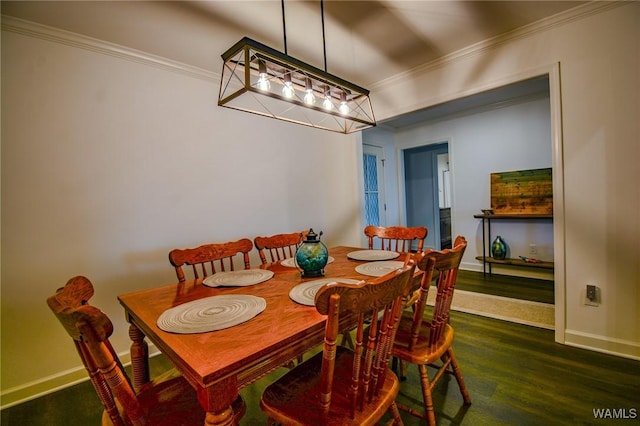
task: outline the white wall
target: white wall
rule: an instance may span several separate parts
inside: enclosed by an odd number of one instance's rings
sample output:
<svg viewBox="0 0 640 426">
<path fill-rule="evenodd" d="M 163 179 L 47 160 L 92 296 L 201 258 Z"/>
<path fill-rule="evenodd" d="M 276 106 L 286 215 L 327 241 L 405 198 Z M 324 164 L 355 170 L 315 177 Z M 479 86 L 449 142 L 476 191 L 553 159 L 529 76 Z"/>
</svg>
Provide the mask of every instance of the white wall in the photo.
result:
<svg viewBox="0 0 640 426">
<path fill-rule="evenodd" d="M 557 301 L 556 339 L 568 344 L 640 358 L 640 262 L 640 214 L 640 170 L 637 166 L 640 162 L 640 49 L 640 2 L 619 3 L 602 2 L 586 4 L 582 17 L 562 22 L 556 18 L 534 28 L 527 28 L 496 44 L 481 45 L 383 82 L 373 88 L 377 118 L 384 119 L 544 73 L 554 66 L 559 65 L 559 81 L 552 80 L 552 110 L 556 98 L 560 100 L 562 125 L 552 126 L 553 137 L 559 140 L 553 151 L 554 169 L 562 168 L 562 174 L 554 184 L 554 193 L 558 193 L 556 183 L 563 191 L 563 197 L 554 201 L 555 214 L 554 227 L 562 238 L 562 246 L 555 244 L 557 267 L 555 272 Z M 597 307 L 585 306 L 583 294 L 586 284 L 596 284 L 602 291 L 602 303 Z"/>
<path fill-rule="evenodd" d="M 117 351 L 128 354 L 128 328 L 116 295 L 175 282 L 175 274 L 166 257 L 170 249 L 309 228 L 323 232 L 326 245 L 358 245 L 360 237 L 357 168 L 357 138 L 295 125 L 217 107 L 218 79 L 202 70 L 182 69 L 180 64 L 161 65 L 140 57 L 118 54 L 104 46 L 78 38 L 66 39 L 41 38 L 34 26 L 32 35 L 2 31 L 2 405 L 86 375 L 71 342 L 46 306 L 46 299 L 74 275 L 87 275 L 97 288 L 94 304 L 105 310 L 115 323 L 114 343 Z M 254 251 L 252 262 L 256 267 L 260 263 Z"/>
</svg>

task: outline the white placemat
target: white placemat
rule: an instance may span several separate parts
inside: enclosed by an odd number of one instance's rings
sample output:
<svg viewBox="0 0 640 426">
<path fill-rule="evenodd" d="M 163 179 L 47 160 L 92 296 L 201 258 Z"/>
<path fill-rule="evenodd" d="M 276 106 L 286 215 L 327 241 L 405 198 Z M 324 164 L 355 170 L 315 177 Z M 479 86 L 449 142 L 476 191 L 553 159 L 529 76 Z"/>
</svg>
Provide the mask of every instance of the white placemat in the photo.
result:
<svg viewBox="0 0 640 426">
<path fill-rule="evenodd" d="M 169 332 L 183 334 L 201 333 L 228 328 L 248 321 L 263 311 L 266 307 L 266 299 L 250 295 L 218 295 L 185 303 L 169 309 L 162 313 L 156 322 L 160 329 Z"/>
<path fill-rule="evenodd" d="M 244 270 L 221 272 L 216 273 L 204 279 L 203 284 L 210 287 L 227 286 L 247 286 L 257 284 L 268 280 L 272 278 L 274 274 L 273 271 L 262 269 L 247 269 L 249 270 Z"/>
<path fill-rule="evenodd" d="M 393 251 L 381 250 L 357 250 L 359 251 L 354 251 L 347 254 L 347 257 L 354 260 L 375 261 L 391 260 L 396 258 L 401 254 Z"/>
<path fill-rule="evenodd" d="M 290 258 L 288 258 L 281 261 L 281 265 L 287 267 L 297 267 L 297 263 L 294 256 Z M 331 263 L 336 260 L 331 256 L 328 256 L 328 259 L 327 264 Z"/>
<path fill-rule="evenodd" d="M 310 306 L 315 306 L 315 296 L 318 290 L 325 284 L 333 282 L 338 282 L 350 284 L 356 284 L 361 282 L 357 280 L 341 278 L 326 278 L 305 282 L 298 285 L 291 289 L 289 295 L 292 300 L 300 304 Z"/>
<path fill-rule="evenodd" d="M 376 277 L 380 277 L 392 271 L 396 270 L 400 268 L 405 264 L 401 261 L 379 261 L 375 262 L 372 262 L 359 265 L 354 269 L 361 274 Z"/>
</svg>

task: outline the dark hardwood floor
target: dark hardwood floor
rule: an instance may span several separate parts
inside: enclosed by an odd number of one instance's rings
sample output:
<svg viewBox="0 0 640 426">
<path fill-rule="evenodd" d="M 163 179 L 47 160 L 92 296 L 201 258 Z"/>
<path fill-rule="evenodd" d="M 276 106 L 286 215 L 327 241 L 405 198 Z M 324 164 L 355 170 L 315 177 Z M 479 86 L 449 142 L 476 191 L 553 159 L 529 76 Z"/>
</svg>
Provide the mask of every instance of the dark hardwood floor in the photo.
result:
<svg viewBox="0 0 640 426">
<path fill-rule="evenodd" d="M 456 286 L 456 289 L 512 298 L 552 304 L 554 303 L 554 282 L 550 280 L 535 279 L 495 274 L 490 275 L 479 272 L 460 270 Z"/>
<path fill-rule="evenodd" d="M 553 331 L 459 312 L 452 312 L 451 321 L 456 330 L 455 350 L 472 399 L 471 406 L 464 406 L 454 379 L 443 378 L 434 392 L 434 402 L 439 425 L 610 425 L 638 424 L 639 417 L 627 420 L 595 419 L 593 409 L 619 410 L 615 413 L 640 414 L 640 362 L 601 353 L 561 345 L 554 342 Z M 1 411 L 1 425 L 87 426 L 100 424 L 101 407 L 90 383 L 86 382 Z M 267 424 L 259 407 L 259 398 L 266 384 L 286 370 L 282 368 L 241 391 L 248 408 L 241 425 Z M 408 379 L 402 383 L 400 399 L 403 403 L 419 407 L 422 402 L 416 366 L 407 366 Z M 168 367 L 162 356 L 152 358 L 152 366 L 156 373 Z M 403 412 L 405 425 L 425 424 Z"/>
<path fill-rule="evenodd" d="M 554 343 L 554 331 L 453 311 L 450 319 L 456 331 L 455 348 L 473 403 L 464 407 L 455 380 L 444 378 L 434 391 L 434 402 L 439 425 L 603 425 L 638 424 L 640 420 L 640 361 L 632 360 Z M 0 411 L 1 425 L 45 425 L 50 426 L 99 425 L 102 408 L 90 382 L 85 382 L 45 396 Z M 457 289 L 548 303 L 553 303 L 554 282 L 493 274 L 485 276 L 479 272 L 459 271 Z M 247 411 L 241 425 L 267 424 L 259 406 L 260 395 L 266 385 L 287 370 L 282 368 L 241 391 L 247 403 Z M 405 405 L 420 407 L 421 401 L 419 378 L 415 366 L 407 365 L 407 380 L 402 383 L 399 399 Z M 159 374 L 170 366 L 162 356 L 151 358 L 152 374 Z M 624 419 L 595 419 L 594 410 L 607 409 L 604 413 L 636 417 Z M 403 412 L 405 425 L 425 424 Z"/>
<path fill-rule="evenodd" d="M 452 312 L 452 322 L 456 331 L 455 350 L 473 401 L 471 406 L 463 407 L 455 379 L 451 379 L 445 387 L 437 387 L 434 399 L 439 424 L 490 425 L 554 425 L 621 424 L 620 421 L 596 419 L 592 410 L 601 408 L 622 409 L 631 414 L 631 409 L 640 410 L 640 362 L 562 345 L 554 342 L 553 331 L 456 312 Z M 402 386 L 401 398 L 416 404 L 420 401 L 418 374 L 412 374 Z M 405 424 L 420 424 L 411 420 Z M 640 417 L 636 417 L 632 423 L 637 423 Z"/>
</svg>

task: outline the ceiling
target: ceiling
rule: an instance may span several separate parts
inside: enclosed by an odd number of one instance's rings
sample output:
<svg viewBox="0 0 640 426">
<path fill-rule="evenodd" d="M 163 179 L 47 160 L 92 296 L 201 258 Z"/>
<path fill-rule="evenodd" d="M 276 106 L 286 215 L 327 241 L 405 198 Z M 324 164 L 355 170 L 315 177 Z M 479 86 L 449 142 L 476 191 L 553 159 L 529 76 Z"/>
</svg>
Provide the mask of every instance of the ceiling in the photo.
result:
<svg viewBox="0 0 640 426">
<path fill-rule="evenodd" d="M 474 44 L 579 6 L 584 1 L 348 1 L 326 0 L 323 5 L 320 1 L 285 0 L 284 5 L 285 26 L 281 0 L 247 1 L 4 1 L 0 2 L 2 14 L 58 28 L 153 54 L 217 73 L 222 69 L 221 54 L 243 37 L 247 36 L 301 60 L 366 88 L 393 76 Z M 322 5 L 324 10 L 324 30 L 326 49 L 326 65 L 323 50 L 323 32 Z"/>
<path fill-rule="evenodd" d="M 326 0 L 324 6 L 327 71 L 365 87 L 468 46 L 577 6 L 584 2 L 572 1 L 335 1 Z M 219 73 L 222 67 L 220 55 L 244 35 L 284 52 L 284 40 L 281 2 L 276 0 L 245 1 L 0 1 L 1 13 L 59 28 L 154 54 Z M 284 4 L 288 54 L 319 68 L 324 68 L 321 8 L 321 2 L 285 0 Z"/>
</svg>

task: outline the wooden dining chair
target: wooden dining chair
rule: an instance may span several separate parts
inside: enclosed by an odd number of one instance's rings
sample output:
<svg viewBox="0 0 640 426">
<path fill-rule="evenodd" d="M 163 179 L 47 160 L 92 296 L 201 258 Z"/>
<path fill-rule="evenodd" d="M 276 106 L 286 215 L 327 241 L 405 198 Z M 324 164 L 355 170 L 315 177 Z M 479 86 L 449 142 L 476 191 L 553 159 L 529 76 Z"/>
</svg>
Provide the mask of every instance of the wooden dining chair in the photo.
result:
<svg viewBox="0 0 640 426">
<path fill-rule="evenodd" d="M 251 240 L 245 238 L 237 241 L 218 243 L 205 244 L 195 248 L 179 249 L 172 250 L 169 254 L 169 261 L 174 267 L 179 282 L 185 282 L 186 278 L 183 266 L 188 265 L 192 267 L 193 279 L 203 278 L 219 271 L 233 271 L 236 267 L 234 260 L 241 258 L 245 269 L 250 269 L 250 262 L 249 253 L 253 248 L 253 244 Z"/>
<path fill-rule="evenodd" d="M 402 424 L 395 400 L 399 387 L 399 379 L 389 368 L 390 353 L 403 304 L 415 266 L 411 260 L 406 266 L 381 277 L 357 284 L 332 283 L 321 287 L 315 297 L 316 310 L 323 315 L 327 315 L 323 351 L 288 372 L 264 390 L 260 405 L 269 418 L 270 423 L 317 425 L 374 425 L 388 411 L 396 424 Z M 337 345 L 340 321 L 352 320 L 355 324 L 355 349 Z"/>
<path fill-rule="evenodd" d="M 399 405 L 399 408 L 425 420 L 432 426 L 436 424 L 431 390 L 445 373 L 453 375 L 456 379 L 465 404 L 470 404 L 471 400 L 455 355 L 452 346 L 454 338 L 454 329 L 449 323 L 449 315 L 459 267 L 467 244 L 465 237 L 457 236 L 453 248 L 441 251 L 429 250 L 422 253 L 423 257 L 417 261 L 417 267 L 424 272 L 417 298 L 412 310 L 405 310 L 402 315 L 391 354 L 400 360 L 402 372 L 402 363 L 405 362 L 417 365 L 420 375 L 423 397 L 424 413 L 411 408 Z M 436 274 L 437 293 L 430 322 L 424 319 L 429 288 Z M 437 369 L 431 379 L 427 366 Z"/>
<path fill-rule="evenodd" d="M 262 264 L 277 262 L 289 258 L 294 257 L 296 253 L 299 244 L 304 238 L 306 232 L 298 232 L 282 234 L 278 234 L 270 236 L 259 236 L 254 239 L 254 244 L 259 254 Z"/>
<path fill-rule="evenodd" d="M 368 239 L 368 245 L 369 249 L 378 249 L 409 253 L 414 251 L 419 252 L 423 250 L 424 244 L 428 231 L 426 227 L 402 227 L 404 226 L 382 227 L 370 225 L 365 227 L 364 232 Z M 418 244 L 414 250 L 413 246 L 414 242 Z"/>
<path fill-rule="evenodd" d="M 114 330 L 112 322 L 103 312 L 88 303 L 94 292 L 93 284 L 86 277 L 76 276 L 70 280 L 52 296 L 47 299 L 48 305 L 72 339 L 104 408 L 101 425 L 164 425 L 168 426 L 183 425 L 203 425 L 206 413 L 199 402 L 194 388 L 174 369 L 145 384 L 135 393 L 123 366 L 109 340 Z M 245 413 L 245 404 L 239 396 L 232 406 L 237 420 Z"/>
</svg>

